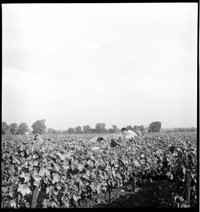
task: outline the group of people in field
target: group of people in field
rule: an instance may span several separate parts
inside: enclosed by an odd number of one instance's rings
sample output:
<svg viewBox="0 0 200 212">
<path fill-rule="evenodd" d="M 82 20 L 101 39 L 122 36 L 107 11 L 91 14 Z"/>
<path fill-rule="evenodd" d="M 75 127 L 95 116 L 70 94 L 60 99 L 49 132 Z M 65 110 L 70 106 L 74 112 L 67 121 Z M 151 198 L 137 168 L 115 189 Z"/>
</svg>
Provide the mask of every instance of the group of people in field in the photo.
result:
<svg viewBox="0 0 200 212">
<path fill-rule="evenodd" d="M 110 146 L 112 147 L 121 146 L 126 146 L 126 142 L 129 141 L 129 142 L 133 141 L 133 139 L 137 137 L 141 137 L 142 135 L 142 134 L 139 128 L 136 128 L 132 130 L 128 130 L 127 128 L 122 128 L 120 132 L 112 135 L 110 142 Z M 106 141 L 108 139 L 101 137 L 97 137 L 94 139 L 93 137 L 93 141 L 98 142 Z M 37 134 L 34 139 L 35 140 L 39 141 L 43 141 L 43 139 Z"/>
<path fill-rule="evenodd" d="M 122 128 L 120 132 L 116 134 L 112 135 L 110 145 L 111 147 L 122 146 L 126 146 L 126 142 L 129 141 L 129 142 L 133 141 L 133 139 L 137 137 L 141 137 L 142 135 L 142 134 L 139 128 L 135 128 L 134 130 L 129 130 L 126 128 Z M 106 139 L 102 137 L 98 137 L 96 140 L 98 142 L 102 142 L 100 141 L 106 140 Z"/>
</svg>

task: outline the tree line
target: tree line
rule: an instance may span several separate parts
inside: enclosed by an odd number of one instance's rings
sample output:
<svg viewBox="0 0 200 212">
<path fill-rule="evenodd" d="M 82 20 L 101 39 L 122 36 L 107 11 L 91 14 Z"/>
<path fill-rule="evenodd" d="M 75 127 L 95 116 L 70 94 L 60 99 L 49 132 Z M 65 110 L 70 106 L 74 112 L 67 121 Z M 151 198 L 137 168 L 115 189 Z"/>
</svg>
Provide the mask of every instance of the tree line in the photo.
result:
<svg viewBox="0 0 200 212">
<path fill-rule="evenodd" d="M 9 126 L 6 122 L 2 122 L 2 134 L 6 134 L 8 133 L 18 135 L 22 135 L 26 133 L 39 134 L 96 134 L 100 133 L 102 134 L 111 133 L 111 134 L 119 132 L 120 130 L 116 125 L 112 125 L 112 128 L 107 129 L 105 123 L 97 123 L 94 128 L 93 128 L 88 125 L 83 126 L 83 127 L 79 126 L 75 127 L 71 127 L 66 130 L 60 131 L 62 130 L 56 130 L 53 128 L 47 128 L 46 123 L 45 125 L 46 119 L 41 119 L 43 120 L 38 120 L 32 124 L 31 128 L 33 129 L 31 131 L 28 126 L 25 122 L 20 123 L 19 125 L 16 123 L 11 123 Z M 144 125 L 137 126 L 136 124 L 133 128 L 131 125 L 125 127 L 129 130 L 133 130 L 133 131 L 138 129 L 140 130 L 142 134 L 149 132 L 160 132 L 161 128 L 161 122 L 157 121 L 154 122 L 150 123 L 151 124 L 147 127 L 142 126 Z M 169 132 L 193 132 L 197 130 L 197 129 L 193 127 L 191 128 L 176 128 L 165 130 L 162 131 Z"/>
<path fill-rule="evenodd" d="M 191 128 L 176 128 L 168 129 L 164 130 L 167 132 L 196 132 L 197 130 L 197 128 L 193 127 Z"/>
<path fill-rule="evenodd" d="M 41 119 L 43 120 L 38 120 L 32 124 L 31 128 L 33 129 L 31 130 L 30 130 L 27 124 L 28 123 L 23 122 L 18 125 L 17 123 L 11 123 L 9 126 L 6 122 L 2 122 L 2 134 L 7 134 L 22 135 L 27 133 L 38 134 L 95 134 L 102 133 L 100 134 L 112 133 L 116 133 L 120 131 L 120 130 L 116 125 L 112 125 L 112 128 L 106 128 L 106 124 L 104 123 L 97 123 L 94 128 L 93 128 L 88 125 L 82 126 L 84 127 L 79 126 L 75 127 L 76 128 L 71 127 L 66 130 L 60 131 L 62 130 L 56 130 L 52 128 L 47 128 L 46 123 L 45 125 L 46 119 Z M 129 130 L 140 129 L 141 133 L 142 132 L 146 131 L 143 125 L 137 126 L 136 124 L 133 128 L 130 124 L 126 128 Z"/>
<path fill-rule="evenodd" d="M 79 126 L 75 127 L 71 127 L 66 130 L 60 131 L 62 130 L 56 130 L 52 128 L 47 128 L 46 123 L 45 125 L 46 119 L 41 119 L 43 120 L 38 120 L 32 124 L 31 128 L 33 129 L 31 130 L 30 130 L 27 124 L 28 123 L 23 122 L 18 125 L 17 123 L 11 123 L 9 126 L 6 122 L 2 122 L 2 134 L 7 134 L 22 135 L 26 133 L 39 134 L 97 134 L 99 133 L 104 134 L 109 133 L 114 134 L 112 133 L 117 133 L 121 130 L 115 125 L 112 125 L 112 128 L 110 128 L 106 129 L 106 124 L 104 123 L 97 123 L 94 128 L 92 128 L 88 125 L 82 126 L 84 127 Z M 129 125 L 125 127 L 129 130 L 140 130 L 142 134 L 149 132 L 160 132 L 161 128 L 161 122 L 157 121 L 150 123 L 149 127 L 144 127 L 143 125 L 137 126 L 136 124 L 133 128 L 131 125 Z M 165 130 L 163 131 L 170 132 L 193 132 L 197 130 L 197 129 L 193 127 L 191 128 L 176 128 Z"/>
<path fill-rule="evenodd" d="M 31 131 L 28 126 L 27 123 L 23 122 L 18 125 L 17 123 L 11 123 L 9 126 L 6 122 L 2 122 L 2 134 L 7 134 L 22 135 L 26 133 L 40 134 L 44 134 L 46 130 L 45 119 L 41 119 L 43 120 L 39 120 L 33 123 L 31 127 L 33 130 Z"/>
</svg>

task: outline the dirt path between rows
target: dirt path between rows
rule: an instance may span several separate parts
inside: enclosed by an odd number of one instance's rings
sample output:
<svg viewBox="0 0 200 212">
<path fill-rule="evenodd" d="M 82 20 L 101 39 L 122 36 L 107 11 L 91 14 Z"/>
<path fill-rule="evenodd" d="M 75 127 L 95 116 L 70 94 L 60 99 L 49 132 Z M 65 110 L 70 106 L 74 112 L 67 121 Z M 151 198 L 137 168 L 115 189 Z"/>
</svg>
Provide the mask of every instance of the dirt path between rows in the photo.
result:
<svg viewBox="0 0 200 212">
<path fill-rule="evenodd" d="M 155 181 L 148 181 L 144 183 L 137 188 L 135 192 L 131 191 L 131 186 L 129 185 L 125 187 L 120 189 L 116 189 L 112 191 L 111 202 L 109 203 L 97 204 L 91 203 L 93 202 L 88 203 L 84 206 L 81 207 L 100 208 L 152 208 L 175 207 L 174 205 L 174 201 L 172 195 L 172 194 L 175 190 L 175 186 L 173 182 L 169 182 L 168 180 L 157 180 Z M 108 196 L 105 195 L 105 199 L 108 199 Z"/>
</svg>

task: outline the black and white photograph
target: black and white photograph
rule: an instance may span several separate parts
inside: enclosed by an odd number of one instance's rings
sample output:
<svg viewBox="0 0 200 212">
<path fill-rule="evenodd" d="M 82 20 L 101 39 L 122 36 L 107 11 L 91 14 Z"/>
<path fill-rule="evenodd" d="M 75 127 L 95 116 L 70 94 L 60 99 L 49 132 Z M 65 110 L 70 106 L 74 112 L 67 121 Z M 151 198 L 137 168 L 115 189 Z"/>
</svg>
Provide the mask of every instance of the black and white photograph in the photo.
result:
<svg viewBox="0 0 200 212">
<path fill-rule="evenodd" d="M 1 4 L 2 14 L 2 123 L 1 138 L 2 142 L 1 197 L 1 208 L 39 208 L 189 208 L 198 209 L 199 202 L 198 183 L 197 114 L 198 110 L 197 99 L 198 47 L 198 3 L 161 3 L 13 3 Z"/>
</svg>

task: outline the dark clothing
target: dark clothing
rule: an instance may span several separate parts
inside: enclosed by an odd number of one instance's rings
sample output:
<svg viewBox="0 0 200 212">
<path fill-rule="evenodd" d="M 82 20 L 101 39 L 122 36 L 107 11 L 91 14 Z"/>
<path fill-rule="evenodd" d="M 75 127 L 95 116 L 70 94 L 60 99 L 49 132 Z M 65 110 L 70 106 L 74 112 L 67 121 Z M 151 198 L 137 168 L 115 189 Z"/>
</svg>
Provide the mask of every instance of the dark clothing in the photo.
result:
<svg viewBox="0 0 200 212">
<path fill-rule="evenodd" d="M 105 139 L 101 137 L 99 137 L 98 136 L 97 141 L 100 142 Z"/>
</svg>

